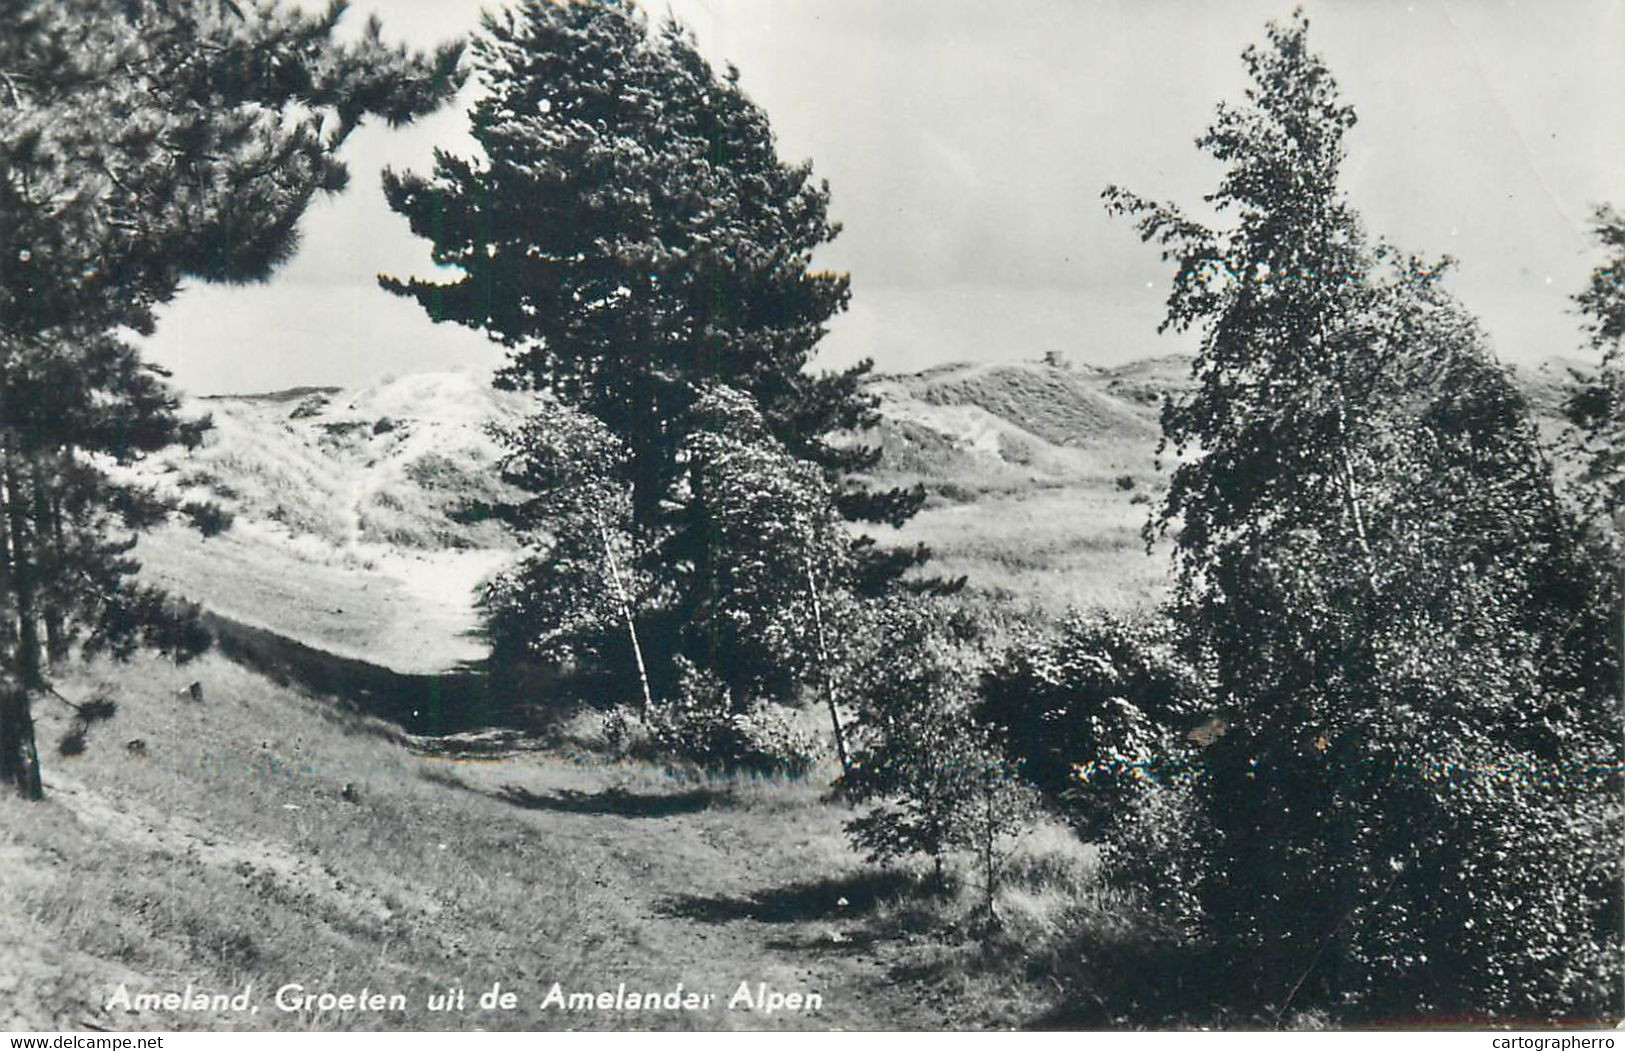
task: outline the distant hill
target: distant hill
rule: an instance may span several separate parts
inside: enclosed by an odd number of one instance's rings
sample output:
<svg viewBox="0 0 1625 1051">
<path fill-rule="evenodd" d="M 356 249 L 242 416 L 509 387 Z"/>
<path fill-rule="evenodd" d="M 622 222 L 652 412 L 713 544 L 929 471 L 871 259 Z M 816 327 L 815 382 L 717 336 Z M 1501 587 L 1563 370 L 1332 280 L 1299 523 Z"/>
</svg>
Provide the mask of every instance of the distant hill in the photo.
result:
<svg viewBox="0 0 1625 1051">
<path fill-rule="evenodd" d="M 1159 398 L 1188 371 L 1188 358 L 1162 358 L 1111 369 L 1039 361 L 945 365 L 917 373 L 876 377 L 869 389 L 881 399 L 882 423 L 856 440 L 881 446 L 884 455 L 873 480 L 881 485 L 924 485 L 930 497 L 924 509 L 900 531 L 881 530 L 884 540 L 929 544 L 937 556 L 928 571 L 950 577 L 964 575 L 977 591 L 1058 612 L 1069 606 L 1101 606 L 1124 611 L 1154 602 L 1164 587 L 1166 559 L 1147 557 L 1139 532 L 1158 484 L 1154 460 Z"/>
<path fill-rule="evenodd" d="M 1189 389 L 1191 357 L 1175 353 L 1103 369 L 1056 360 L 946 365 L 911 374 L 878 376 L 869 387 L 881 400 L 882 424 L 860 438 L 885 451 L 874 481 L 890 485 L 923 484 L 930 496 L 923 512 L 888 539 L 929 544 L 937 554 L 930 571 L 948 576 L 966 575 L 972 588 L 1058 613 L 1069 606 L 1095 606 L 1124 611 L 1154 603 L 1166 590 L 1168 559 L 1165 548 L 1147 555 L 1141 531 L 1164 486 L 1156 466 L 1160 406 L 1168 394 Z M 1513 377 L 1529 401 L 1544 437 L 1550 442 L 1561 430 L 1561 406 L 1585 364 L 1555 357 L 1538 366 L 1513 369 Z"/>
<path fill-rule="evenodd" d="M 1579 384 L 1595 374 L 1595 365 L 1578 358 L 1563 356 L 1553 356 L 1534 366 L 1513 367 L 1514 379 L 1530 405 L 1544 432 L 1553 433 L 1562 426 L 1562 405 Z"/>
<path fill-rule="evenodd" d="M 309 387 L 256 395 L 197 399 L 189 409 L 212 414 L 217 427 L 199 451 L 170 450 L 142 468 L 142 475 L 185 499 L 219 501 L 236 515 L 233 528 L 209 540 L 175 526 L 145 537 L 139 550 L 147 576 L 206 604 L 215 613 L 331 653 L 407 672 L 439 672 L 483 655 L 471 599 L 473 588 L 513 556 L 513 543 L 496 525 L 459 523 L 451 513 L 460 503 L 503 495 L 492 470 L 499 452 L 484 427 L 522 414 L 526 396 L 495 391 L 476 373 L 449 372 L 402 377 L 356 391 Z M 1174 355 L 1104 369 L 1046 361 L 944 365 L 916 373 L 876 376 L 869 388 L 881 401 L 882 422 L 868 433 L 846 436 L 884 450 L 873 481 L 882 485 L 924 485 L 930 497 L 923 511 L 901 530 L 876 529 L 883 541 L 928 543 L 937 554 L 929 572 L 967 578 L 977 592 L 1057 612 L 1075 606 L 1128 610 L 1154 603 L 1166 590 L 1167 552 L 1147 554 L 1140 532 L 1162 491 L 1155 460 L 1161 399 L 1189 383 L 1189 357 Z M 1515 372 L 1550 437 L 1557 432 L 1557 413 L 1579 363 L 1556 360 Z"/>
<path fill-rule="evenodd" d="M 487 379 L 474 373 L 450 372 L 408 376 L 347 393 L 333 388 L 303 388 L 261 395 L 197 399 L 187 410 L 212 415 L 216 427 L 198 451 L 171 449 L 142 467 L 142 476 L 183 499 L 216 501 L 235 514 L 233 528 L 211 539 L 173 525 L 144 538 L 138 551 L 146 576 L 206 605 L 211 611 L 324 650 L 410 672 L 439 671 L 483 655 L 470 599 L 475 586 L 511 556 L 511 542 L 494 523 L 460 524 L 450 513 L 467 500 L 490 500 L 503 492 L 493 473 L 498 451 L 485 426 L 518 417 L 524 398 L 492 389 Z"/>
</svg>

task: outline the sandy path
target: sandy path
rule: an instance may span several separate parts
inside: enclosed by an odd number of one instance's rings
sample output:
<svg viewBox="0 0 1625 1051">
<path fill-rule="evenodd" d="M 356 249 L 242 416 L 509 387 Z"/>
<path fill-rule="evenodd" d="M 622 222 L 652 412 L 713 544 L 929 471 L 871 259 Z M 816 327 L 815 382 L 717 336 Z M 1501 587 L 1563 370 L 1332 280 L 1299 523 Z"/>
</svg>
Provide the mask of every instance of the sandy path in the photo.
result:
<svg viewBox="0 0 1625 1051">
<path fill-rule="evenodd" d="M 645 794 L 608 789 L 590 793 L 548 787 L 553 774 L 579 785 L 579 773 L 550 757 L 515 763 L 516 780 L 502 787 L 537 834 L 582 861 L 596 883 L 625 898 L 637 919 L 638 947 L 627 963 L 626 980 L 645 979 L 656 989 L 677 983 L 731 997 L 741 982 L 764 983 L 781 992 L 819 993 L 823 1006 L 816 1015 L 713 1012 L 698 1021 L 725 1028 L 890 1029 L 942 1028 L 946 1023 L 942 993 L 902 974 L 913 958 L 908 944 L 871 938 L 865 913 L 863 870 L 850 857 L 837 864 L 824 860 L 846 811 L 814 804 L 764 813 L 737 809 L 724 792 L 712 801 L 704 788 Z M 501 767 L 484 771 L 489 778 L 502 778 Z"/>
</svg>

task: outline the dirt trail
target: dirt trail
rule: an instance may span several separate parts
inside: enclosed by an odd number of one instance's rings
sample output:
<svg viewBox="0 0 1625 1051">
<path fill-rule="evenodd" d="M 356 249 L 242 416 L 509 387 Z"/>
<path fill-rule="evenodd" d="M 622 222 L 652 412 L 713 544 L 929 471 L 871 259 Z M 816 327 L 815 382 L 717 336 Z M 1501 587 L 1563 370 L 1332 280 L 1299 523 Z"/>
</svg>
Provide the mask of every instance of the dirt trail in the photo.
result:
<svg viewBox="0 0 1625 1051">
<path fill-rule="evenodd" d="M 604 899 L 616 902 L 621 929 L 572 929 L 570 940 L 625 939 L 588 980 L 564 992 L 670 990 L 681 982 L 685 990 L 715 994 L 717 1007 L 705 1012 L 582 1018 L 584 1024 L 651 1027 L 865 1029 L 938 1028 L 947 1024 L 940 994 L 921 982 L 898 978 L 909 953 L 907 945 L 872 938 L 866 929 L 873 888 L 837 844 L 844 811 L 822 803 L 806 788 L 759 791 L 737 785 L 651 784 L 646 770 L 631 780 L 615 764 L 586 768 L 561 756 L 532 752 L 474 765 L 421 758 L 425 768 L 454 769 L 478 780 L 445 787 L 461 799 L 471 792 L 496 829 L 520 824 L 536 842 L 569 862 Z M 302 900 L 329 912 L 387 924 L 393 910 L 452 945 L 467 935 L 451 922 L 441 926 L 435 886 L 413 885 L 413 873 L 383 873 L 367 881 L 340 878 L 326 863 L 274 840 L 213 829 L 185 813 L 162 813 L 137 798 L 117 797 L 54 770 L 46 780 L 51 805 L 118 855 L 160 866 L 180 861 L 237 877 L 271 900 Z M 167 985 L 90 956 L 53 949 L 49 934 L 15 908 L 26 880 L 41 883 L 72 874 L 26 846 L 0 852 L 0 977 L 0 1028 L 120 1027 L 131 1020 L 107 1017 L 100 1002 L 120 980 L 137 989 Z M 817 994 L 823 1002 L 816 1014 L 725 1009 L 742 983 L 783 993 Z M 521 992 L 534 1004 L 546 993 L 547 946 L 526 966 L 534 978 Z M 186 1028 L 233 1027 L 232 1019 L 186 1017 Z M 574 1018 L 533 1014 L 537 1026 L 570 1028 Z M 265 973 L 256 982 L 281 980 Z"/>
<path fill-rule="evenodd" d="M 852 1029 L 942 1028 L 952 1007 L 943 992 L 924 979 L 908 976 L 919 959 L 913 944 L 873 934 L 876 891 L 889 885 L 846 852 L 839 827 L 849 813 L 807 794 L 794 802 L 736 798 L 730 789 L 699 786 L 652 792 L 625 791 L 613 786 L 585 792 L 567 785 L 580 785 L 580 771 L 550 756 L 513 764 L 514 781 L 501 781 L 498 791 L 540 835 L 587 863 L 593 882 L 622 896 L 633 912 L 638 936 L 637 956 L 607 987 L 644 978 L 651 989 L 669 988 L 680 980 L 688 988 L 714 992 L 725 1002 L 745 982 L 783 992 L 817 993 L 823 1002 L 817 1015 L 762 1015 L 718 1010 L 694 1020 L 706 1027 Z M 511 772 L 498 767 L 483 771 L 493 784 Z"/>
</svg>

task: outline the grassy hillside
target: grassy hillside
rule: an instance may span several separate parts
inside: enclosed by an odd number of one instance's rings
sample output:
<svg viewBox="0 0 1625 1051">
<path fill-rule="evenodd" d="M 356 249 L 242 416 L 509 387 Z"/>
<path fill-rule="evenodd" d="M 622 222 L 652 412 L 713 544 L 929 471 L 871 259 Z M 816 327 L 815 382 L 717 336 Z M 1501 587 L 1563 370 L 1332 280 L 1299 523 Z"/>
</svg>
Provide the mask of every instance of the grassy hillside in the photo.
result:
<svg viewBox="0 0 1625 1051">
<path fill-rule="evenodd" d="M 947 365 L 913 374 L 880 376 L 870 388 L 881 399 L 882 424 L 861 438 L 885 450 L 874 480 L 885 485 L 923 484 L 930 496 L 924 510 L 899 531 L 882 531 L 884 539 L 930 545 L 937 556 L 928 571 L 950 577 L 965 574 L 972 592 L 1057 613 L 1072 607 L 1125 611 L 1156 604 L 1167 592 L 1169 555 L 1166 543 L 1147 553 L 1141 531 L 1161 499 L 1165 481 L 1155 465 L 1162 399 L 1190 384 L 1190 358 L 1171 354 L 1106 369 L 1052 362 Z M 1512 370 L 1546 441 L 1554 441 L 1562 431 L 1561 407 L 1584 365 L 1556 357 L 1540 365 Z"/>
<path fill-rule="evenodd" d="M 510 421 L 523 411 L 523 396 L 499 393 L 474 373 L 439 373 L 395 379 L 355 392 L 308 388 L 261 396 L 207 399 L 191 407 L 213 414 L 218 428 L 200 451 L 170 451 L 143 473 L 185 498 L 218 500 L 236 515 L 234 528 L 208 541 L 180 527 L 161 530 L 142 541 L 147 576 L 206 603 L 214 612 L 324 650 L 410 672 L 437 672 L 483 655 L 469 598 L 477 584 L 513 556 L 511 543 L 493 524 L 461 524 L 448 515 L 459 503 L 502 495 L 490 474 L 497 451 L 485 423 Z M 1128 610 L 1154 604 L 1166 592 L 1167 547 L 1147 553 L 1140 533 L 1162 492 L 1155 460 L 1160 399 L 1188 383 L 1189 358 L 1173 355 L 1106 369 L 1035 362 L 954 365 L 876 379 L 870 388 L 880 398 L 884 422 L 860 438 L 885 450 L 874 480 L 882 485 L 925 485 L 930 497 L 925 509 L 900 531 L 877 530 L 884 541 L 929 543 L 937 555 L 930 572 L 967 577 L 974 594 L 1057 613 L 1071 606 Z M 1549 438 L 1559 431 L 1558 411 L 1572 378 L 1573 363 L 1557 360 L 1516 373 Z"/>
<path fill-rule="evenodd" d="M 306 388 L 266 395 L 201 400 L 189 408 L 212 415 L 217 426 L 201 450 L 172 450 L 143 468 L 144 477 L 185 500 L 216 500 L 236 517 L 232 528 L 208 540 L 175 525 L 144 537 L 139 552 L 147 577 L 204 604 L 215 613 L 328 652 L 409 672 L 438 672 L 484 655 L 471 602 L 474 587 L 512 557 L 512 543 L 493 524 L 462 524 L 449 515 L 461 503 L 503 495 L 490 473 L 498 452 L 484 427 L 513 419 L 523 410 L 523 396 L 503 394 L 473 373 L 439 373 L 391 380 L 357 392 Z M 1147 557 L 1139 533 L 1155 488 L 1156 392 L 1175 380 L 1182 361 L 1164 359 L 1107 371 L 1028 364 L 953 366 L 876 380 L 886 422 L 862 439 L 883 445 L 881 484 L 926 484 L 932 500 L 922 514 L 885 540 L 928 543 L 939 553 L 934 572 L 968 576 L 974 590 L 1056 611 L 1072 605 L 1126 609 L 1156 601 L 1163 584 L 1165 557 Z"/>
<path fill-rule="evenodd" d="M 1032 362 L 946 366 L 911 375 L 880 377 L 871 388 L 881 398 L 882 424 L 863 438 L 885 450 L 874 481 L 884 485 L 924 484 L 930 497 L 925 509 L 899 531 L 885 533 L 884 539 L 930 545 L 937 556 L 929 571 L 947 576 L 965 575 L 973 591 L 1058 612 L 1070 606 L 1125 610 L 1155 603 L 1165 589 L 1166 552 L 1146 553 L 1140 531 L 1160 485 L 1155 467 L 1158 401 L 1165 377 L 1186 367 L 1184 359 L 1161 359 L 1151 364 L 1104 370 Z"/>
<path fill-rule="evenodd" d="M 216 427 L 200 450 L 173 449 L 142 468 L 143 477 L 185 500 L 215 500 L 236 516 L 231 529 L 207 540 L 188 529 L 166 528 L 143 539 L 139 552 L 147 577 L 206 605 L 216 613 L 349 657 L 371 660 L 402 671 L 437 671 L 483 655 L 470 600 L 475 586 L 510 557 L 512 545 L 494 523 L 462 524 L 449 514 L 463 502 L 502 496 L 492 468 L 499 452 L 484 427 L 513 419 L 521 410 L 522 398 L 493 390 L 478 374 L 454 372 L 410 376 L 352 392 L 310 388 L 262 396 L 205 399 L 187 408 L 213 416 Z"/>
<path fill-rule="evenodd" d="M 907 872 L 875 872 L 848 848 L 839 826 L 852 812 L 822 797 L 829 769 L 801 782 L 708 777 L 689 769 L 616 760 L 585 745 L 591 727 L 528 744 L 495 736 L 425 741 L 210 657 L 182 669 L 151 659 L 127 667 L 96 666 L 62 684 L 67 696 L 115 698 L 118 716 L 92 730 L 85 754 L 48 761 L 45 804 L 0 799 L 0 938 L 8 967 L 0 977 L 0 1028 L 118 1028 L 920 1028 L 1021 1025 L 1052 1009 L 1049 986 L 1025 988 L 1013 964 L 1061 928 L 1060 910 L 1093 881 L 1094 856 L 1057 829 L 1029 835 L 1001 904 L 1011 926 L 1001 945 L 985 951 L 954 925 L 970 905 L 927 895 Z M 572 991 L 684 987 L 721 995 L 709 1012 L 563 1012 L 539 1007 L 553 981 Z M 251 989 L 258 1013 L 104 1010 L 120 982 L 131 992 Z M 403 993 L 406 1012 L 279 1011 L 274 990 L 295 981 L 314 991 Z M 823 997 L 818 1014 L 724 1009 L 742 980 Z M 498 981 L 520 995 L 514 1011 L 433 1013 L 426 997 L 454 983 L 477 993 Z M 42 708 L 40 740 L 51 745 L 68 729 L 65 705 Z M 190 682 L 202 684 L 201 704 L 186 694 Z"/>
</svg>

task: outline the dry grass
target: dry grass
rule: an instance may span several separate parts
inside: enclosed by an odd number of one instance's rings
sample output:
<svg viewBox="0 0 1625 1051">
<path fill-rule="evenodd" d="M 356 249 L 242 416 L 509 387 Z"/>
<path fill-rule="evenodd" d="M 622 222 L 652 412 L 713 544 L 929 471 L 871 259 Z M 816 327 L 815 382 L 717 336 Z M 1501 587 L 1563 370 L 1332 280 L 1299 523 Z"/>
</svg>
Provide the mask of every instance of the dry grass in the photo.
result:
<svg viewBox="0 0 1625 1051">
<path fill-rule="evenodd" d="M 841 827 L 852 812 L 825 796 L 829 769 L 805 780 L 715 776 L 684 766 L 614 761 L 586 748 L 508 748 L 479 759 L 452 759 L 382 723 L 276 686 L 215 656 L 183 668 L 151 659 L 64 676 L 69 697 L 109 696 L 120 704 L 114 720 L 93 727 L 83 756 L 49 756 L 45 804 L 1 800 L 0 930 L 11 944 L 42 947 L 4 951 L 20 974 L 16 1024 L 34 1027 L 192 1028 L 911 1027 L 1015 1024 L 1048 1006 L 1000 978 L 958 991 L 952 974 L 921 965 L 943 944 L 965 952 L 961 901 L 920 895 L 914 876 L 877 874 L 849 849 Z M 575 989 L 684 986 L 729 994 L 745 979 L 823 994 L 825 1009 L 816 1016 L 738 1012 L 564 1015 L 538 1007 L 553 980 Z M 102 1006 L 118 980 L 136 991 L 253 986 L 262 1011 L 250 1017 L 154 1013 L 109 1017 Z M 335 991 L 369 988 L 407 994 L 412 1007 L 402 1015 L 280 1013 L 271 991 L 292 981 Z M 426 996 L 450 983 L 478 989 L 498 980 L 521 994 L 521 1009 L 498 1015 L 428 1013 Z M 1012 883 L 1009 911 L 1037 929 L 1053 921 L 1053 876 L 1033 876 L 1021 891 Z M 40 711 L 40 739 L 48 749 L 68 730 L 67 707 L 51 703 Z M 192 680 L 203 684 L 202 704 L 185 695 Z"/>
<path fill-rule="evenodd" d="M 425 763 L 406 752 L 390 729 L 287 693 L 217 658 L 190 669 L 143 661 L 135 676 L 108 669 L 69 685 L 74 694 L 112 694 L 122 710 L 112 723 L 94 729 L 88 754 L 49 766 L 50 801 L 38 808 L 6 803 L 12 844 L 55 855 L 73 878 L 23 895 L 17 904 L 55 943 L 132 968 L 157 988 L 180 988 L 187 982 L 234 990 L 250 980 L 260 989 L 295 979 L 331 988 L 399 990 L 418 1001 L 435 986 L 473 974 L 522 977 L 541 965 L 564 981 L 606 961 L 602 953 L 632 925 L 622 906 L 590 885 L 578 866 L 543 846 L 523 819 L 498 802 L 445 788 L 419 777 Z M 435 1018 L 275 1017 L 268 1006 L 247 1025 L 367 1026 L 372 1023 L 434 1025 Z M 201 706 L 175 693 L 195 676 L 206 691 Z M 106 1019 L 106 1023 L 167 1027 L 165 1018 Z M 60 729 L 49 716 L 40 727 L 47 741 Z M 139 756 L 126 747 L 132 739 L 145 742 Z"/>
<path fill-rule="evenodd" d="M 913 376 L 887 377 L 876 384 L 886 421 L 863 440 L 881 445 L 884 455 L 873 481 L 884 486 L 923 484 L 931 495 L 926 507 L 899 531 L 881 533 L 882 541 L 928 544 L 936 556 L 927 571 L 947 577 L 966 576 L 971 588 L 988 600 L 1033 605 L 1053 615 L 1072 607 L 1124 611 L 1156 604 L 1166 591 L 1168 559 L 1164 548 L 1147 555 L 1140 533 L 1162 484 L 1155 465 L 1156 399 L 1146 391 L 1185 364 L 1175 359 L 1110 371 L 1078 370 L 1034 363 L 942 367 Z"/>
<path fill-rule="evenodd" d="M 988 495 L 972 503 L 930 505 L 894 535 L 898 541 L 927 543 L 936 555 L 927 570 L 948 577 L 966 575 L 971 588 L 996 601 L 1032 603 L 1053 616 L 1073 607 L 1126 611 L 1155 605 L 1166 592 L 1169 553 L 1161 546 L 1148 556 L 1139 530 L 1145 519 L 1145 507 L 1129 503 L 1130 494 L 1107 485 Z"/>
<path fill-rule="evenodd" d="M 970 875 L 937 887 L 917 869 L 876 869 L 851 851 L 841 828 L 853 811 L 826 796 L 829 768 L 803 780 L 716 776 L 685 766 L 617 761 L 595 746 L 592 719 L 575 719 L 549 748 L 508 736 L 432 742 L 269 682 L 215 655 L 182 669 L 151 658 L 63 675 L 64 694 L 117 700 L 118 716 L 93 728 L 83 755 L 49 756 L 45 804 L 0 799 L 0 1022 L 8 1028 L 298 1028 L 803 1027 L 879 1029 L 1188 1023 L 1215 979 L 1201 959 L 1102 887 L 1096 854 L 1062 826 L 1040 822 L 1017 843 L 997 896 L 998 927 L 973 924 L 978 888 Z M 504 553 L 445 518 L 454 501 L 476 494 L 488 461 L 475 438 L 483 394 L 447 398 L 435 381 L 413 377 L 294 416 L 297 401 L 265 399 L 217 403 L 218 445 L 156 464 L 153 475 L 183 494 L 217 497 L 238 512 L 238 527 L 209 541 L 163 532 L 142 545 L 152 574 L 223 612 L 340 653 L 404 668 L 443 666 L 478 646 L 459 634 L 473 622 L 462 593 Z M 893 418 L 877 434 L 889 452 L 879 482 L 927 484 L 934 500 L 896 539 L 935 547 L 934 573 L 967 574 L 979 598 L 1013 605 L 1139 607 L 1157 600 L 1166 558 L 1145 555 L 1137 533 L 1157 484 L 1151 463 L 1153 398 L 1181 363 L 1153 362 L 1105 373 L 1032 366 L 946 369 L 881 385 Z M 730 992 L 741 979 L 824 995 L 817 1017 L 739 1012 L 563 1015 L 538 1009 L 548 984 L 593 991 L 629 985 Z M 108 1015 L 105 1000 L 119 981 L 136 991 L 254 988 L 263 1009 L 254 1016 Z M 268 994 L 294 980 L 314 989 L 403 992 L 412 1006 L 401 1015 L 277 1013 Z M 476 991 L 499 979 L 521 996 L 512 1014 L 430 1014 L 425 998 L 453 983 Z M 48 750 L 69 730 L 66 706 L 41 701 L 40 735 Z"/>
<path fill-rule="evenodd" d="M 498 449 L 484 429 L 488 422 L 510 420 L 522 407 L 518 397 L 493 391 L 484 377 L 462 373 L 438 373 L 393 380 L 356 392 L 310 391 L 295 397 L 267 396 L 211 399 L 190 408 L 212 414 L 217 427 L 201 450 L 171 449 L 141 468 L 142 477 L 182 500 L 217 500 L 236 517 L 228 532 L 207 540 L 188 530 L 168 527 L 146 538 L 138 551 L 147 577 L 226 616 L 335 653 L 407 671 L 440 671 L 483 656 L 473 605 L 475 587 L 512 557 L 513 544 L 494 523 L 460 522 L 453 513 L 471 502 L 492 502 L 504 494 L 493 468 Z"/>
<path fill-rule="evenodd" d="M 276 395 L 216 398 L 187 406 L 192 412 L 211 414 L 216 428 L 199 451 L 172 450 L 153 461 L 147 472 L 195 497 L 212 497 L 246 520 L 280 525 L 289 536 L 314 538 L 338 549 L 376 544 L 431 551 L 501 544 L 501 536 L 491 524 L 458 523 L 448 513 L 467 502 L 495 499 L 504 492 L 493 476 L 497 446 L 485 432 L 487 423 L 509 421 L 522 410 L 522 398 L 491 389 L 486 378 L 472 373 L 450 372 L 404 377 L 358 391 L 315 392 L 296 400 Z"/>
</svg>

